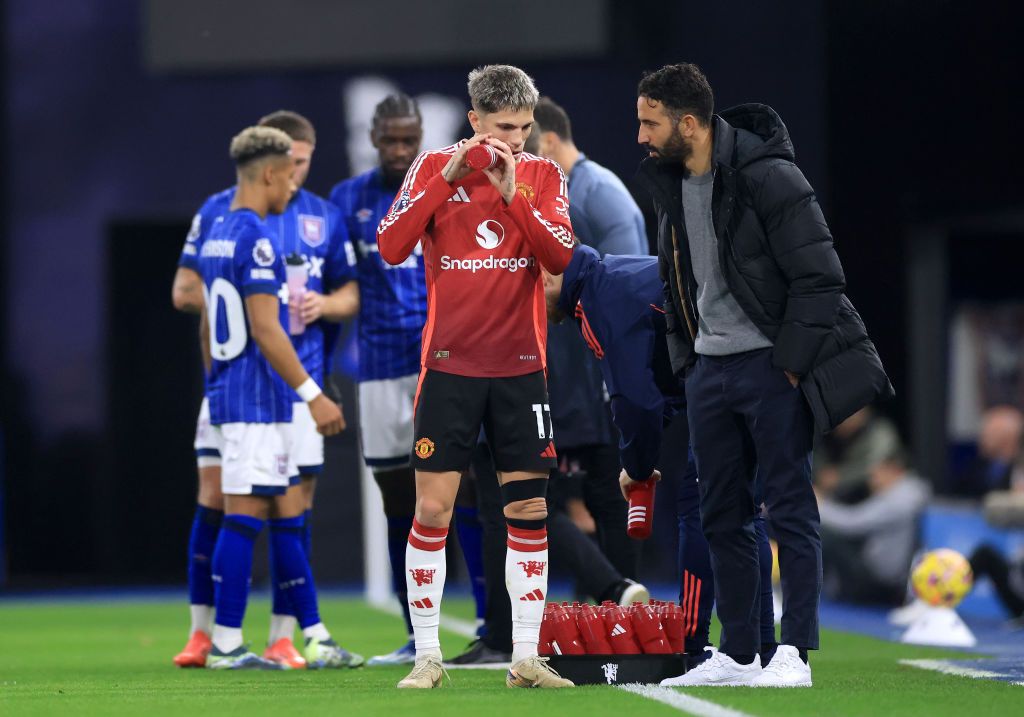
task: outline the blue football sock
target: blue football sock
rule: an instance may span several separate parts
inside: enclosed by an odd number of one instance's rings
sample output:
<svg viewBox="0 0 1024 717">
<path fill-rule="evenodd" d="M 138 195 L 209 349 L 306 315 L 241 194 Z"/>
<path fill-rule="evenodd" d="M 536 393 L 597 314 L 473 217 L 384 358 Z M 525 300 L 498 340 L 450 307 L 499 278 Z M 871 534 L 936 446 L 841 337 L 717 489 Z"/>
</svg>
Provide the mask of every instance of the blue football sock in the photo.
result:
<svg viewBox="0 0 1024 717">
<path fill-rule="evenodd" d="M 270 520 L 270 535 L 273 559 L 277 585 L 290 605 L 300 627 L 304 628 L 320 623 L 315 586 L 311 570 L 302 545 L 303 515 L 292 518 Z"/>
<path fill-rule="evenodd" d="M 268 553 L 271 588 L 272 610 L 272 615 L 294 615 L 294 611 L 287 593 L 281 586 L 281 581 L 278 574 L 279 560 L 277 556 L 277 546 L 273 538 L 275 520 L 270 520 L 271 537 L 268 541 Z"/>
<path fill-rule="evenodd" d="M 465 507 L 455 506 L 456 527 L 459 543 L 465 559 L 475 603 L 477 620 L 483 620 L 486 613 L 486 587 L 482 555 L 482 528 L 478 516 L 478 510 L 474 507 Z"/>
<path fill-rule="evenodd" d="M 388 548 L 392 577 L 392 586 L 401 606 L 408 636 L 413 634 L 405 573 L 405 555 L 413 518 L 411 516 L 387 517 L 388 531 Z"/>
<path fill-rule="evenodd" d="M 303 517 L 302 547 L 311 565 L 312 557 L 311 549 L 312 537 L 312 510 L 309 509 L 304 512 Z"/>
<path fill-rule="evenodd" d="M 222 511 L 214 510 L 197 504 L 191 531 L 189 545 L 188 581 L 189 585 L 190 605 L 214 605 L 214 588 L 212 578 L 212 563 L 214 551 L 224 515 Z"/>
<path fill-rule="evenodd" d="M 227 628 L 240 628 L 244 617 L 251 578 L 254 544 L 263 525 L 263 521 L 253 517 L 237 514 L 225 515 L 217 541 L 213 561 L 213 578 L 215 585 L 216 624 Z"/>
</svg>

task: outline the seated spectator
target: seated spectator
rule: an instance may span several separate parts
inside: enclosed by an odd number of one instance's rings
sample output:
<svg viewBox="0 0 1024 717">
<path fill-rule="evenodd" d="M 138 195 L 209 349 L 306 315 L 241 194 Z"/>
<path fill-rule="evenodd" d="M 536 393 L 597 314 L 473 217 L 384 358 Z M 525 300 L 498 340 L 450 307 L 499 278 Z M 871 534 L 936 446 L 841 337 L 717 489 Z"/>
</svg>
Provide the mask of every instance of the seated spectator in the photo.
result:
<svg viewBox="0 0 1024 717">
<path fill-rule="evenodd" d="M 900 449 L 901 443 L 897 430 L 890 420 L 877 414 L 868 406 L 853 414 L 822 439 L 814 453 L 815 486 L 821 494 L 841 503 L 855 503 L 867 497 L 869 493 L 868 483 L 871 469 L 885 457 Z"/>
<path fill-rule="evenodd" d="M 1024 414 L 1014 406 L 1004 405 L 991 408 L 983 415 L 978 441 L 978 456 L 957 479 L 953 487 L 955 494 L 974 497 L 980 497 L 993 490 L 1009 490 L 1014 466 L 1021 454 L 1024 431 Z"/>
<path fill-rule="evenodd" d="M 975 580 L 986 577 L 991 579 L 997 595 L 1018 626 L 1024 627 L 1024 554 L 1017 555 L 1015 559 L 1009 560 L 996 548 L 988 544 L 983 544 L 974 551 L 969 559 Z"/>
<path fill-rule="evenodd" d="M 918 522 L 930 496 L 930 488 L 924 481 L 909 471 L 900 451 L 896 449 L 871 468 L 868 484 L 869 497 L 855 505 L 845 505 L 829 497 L 819 496 L 824 570 L 824 593 L 833 599 L 864 604 L 900 604 L 903 600 L 912 557 L 918 541 Z"/>
</svg>

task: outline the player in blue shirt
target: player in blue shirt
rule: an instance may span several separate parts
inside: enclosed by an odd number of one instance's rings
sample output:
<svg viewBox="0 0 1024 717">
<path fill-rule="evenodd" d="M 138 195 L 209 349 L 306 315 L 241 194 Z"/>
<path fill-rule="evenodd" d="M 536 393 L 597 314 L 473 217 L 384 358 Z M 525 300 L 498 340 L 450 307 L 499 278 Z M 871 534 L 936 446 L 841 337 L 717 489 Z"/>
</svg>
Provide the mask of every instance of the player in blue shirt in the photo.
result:
<svg viewBox="0 0 1024 717">
<path fill-rule="evenodd" d="M 380 166 L 340 183 L 330 192 L 330 200 L 342 210 L 358 255 L 358 273 L 361 297 L 358 323 L 360 436 L 364 459 L 381 490 L 388 527 L 388 543 L 394 590 L 403 609 L 410 642 L 392 653 L 371 658 L 369 665 L 413 663 L 415 659 L 404 569 L 406 548 L 415 505 L 414 474 L 409 462 L 413 438 L 413 404 L 420 367 L 421 335 L 428 309 L 422 252 L 417 248 L 404 263 L 395 267 L 382 260 L 378 252 L 376 229 L 381 218 L 386 215 L 407 172 L 418 153 L 422 136 L 421 114 L 414 100 L 400 93 L 386 98 L 376 106 L 370 138 L 379 154 Z"/>
<path fill-rule="evenodd" d="M 714 586 L 709 547 L 701 528 L 698 475 L 692 451 L 687 450 L 688 442 L 664 446 L 677 454 L 662 461 L 662 428 L 673 420 L 686 420 L 684 388 L 671 369 L 665 335 L 662 282 L 658 273 L 657 256 L 601 256 L 591 247 L 579 245 L 562 276 L 544 275 L 549 318 L 556 322 L 572 317 L 597 360 L 611 399 L 613 420 L 620 433 L 619 449 L 622 472 L 620 481 L 623 491 L 635 480 L 661 480 L 659 465 L 674 472 L 664 477 L 677 483 L 677 508 L 679 535 L 680 602 L 687 620 L 686 646 L 691 666 L 704 658 L 714 598 Z M 755 521 L 761 569 L 762 661 L 767 665 L 775 646 L 771 577 L 772 556 L 763 517 Z"/>
<path fill-rule="evenodd" d="M 305 506 L 294 463 L 292 414 L 294 393 L 306 403 L 318 431 L 327 436 L 340 432 L 345 424 L 339 407 L 328 398 L 303 366 L 282 324 L 288 320 L 288 290 L 281 243 L 263 221 L 270 212 L 281 213 L 294 193 L 292 139 L 282 131 L 268 127 L 250 127 L 232 139 L 230 153 L 238 171 L 238 184 L 227 214 L 214 225 L 199 251 L 199 267 L 204 285 L 204 319 L 208 320 L 207 348 L 210 368 L 207 386 L 211 425 L 222 434 L 222 488 L 226 511 L 213 556 L 216 616 L 207 667 L 218 669 L 281 669 L 285 666 L 259 657 L 244 647 L 241 627 L 248 595 L 254 541 L 269 518 L 274 570 L 306 638 L 306 659 L 309 667 L 335 667 L 362 661 L 337 646 L 321 621 L 309 562 L 299 534 Z"/>
<path fill-rule="evenodd" d="M 325 382 L 325 321 L 339 321 L 358 312 L 358 289 L 355 280 L 355 256 L 338 208 L 303 188 L 315 146 L 315 131 L 310 121 L 294 112 L 279 111 L 262 118 L 258 124 L 282 130 L 292 138 L 296 185 L 300 187 L 281 214 L 270 214 L 266 221 L 282 243 L 284 255 L 294 261 L 306 276 L 306 288 L 300 304 L 293 304 L 294 322 L 305 330 L 291 337 L 304 366 L 319 386 Z M 204 399 L 197 424 L 195 445 L 200 478 L 199 499 L 191 536 L 189 577 L 192 620 L 189 644 L 174 660 L 181 666 L 204 665 L 212 616 L 213 587 L 210 578 L 209 558 L 223 514 L 223 500 L 220 493 L 220 458 L 219 433 L 210 430 L 208 401 Z M 195 217 L 181 255 L 172 294 L 176 309 L 198 312 L 202 305 L 197 257 L 207 236 L 224 218 L 235 195 L 234 186 L 209 197 Z M 293 396 L 294 450 L 306 506 L 302 530 L 304 545 L 309 554 L 312 509 L 316 476 L 321 472 L 323 463 L 323 437 L 317 432 L 305 404 Z M 264 656 L 292 667 L 302 667 L 304 660 L 291 641 L 296 624 L 278 582 L 271 574 L 273 601 L 268 646 Z"/>
</svg>

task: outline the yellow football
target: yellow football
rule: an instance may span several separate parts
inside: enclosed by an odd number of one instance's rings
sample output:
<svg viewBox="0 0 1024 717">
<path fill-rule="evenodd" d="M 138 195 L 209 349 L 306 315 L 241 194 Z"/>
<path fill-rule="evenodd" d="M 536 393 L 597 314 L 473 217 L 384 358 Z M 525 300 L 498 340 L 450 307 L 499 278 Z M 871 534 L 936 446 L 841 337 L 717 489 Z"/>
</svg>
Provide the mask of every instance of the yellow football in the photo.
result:
<svg viewBox="0 0 1024 717">
<path fill-rule="evenodd" d="M 973 584 L 973 574 L 968 560 L 960 553 L 951 549 L 942 548 L 928 552 L 917 562 L 912 571 L 912 585 L 917 596 L 931 606 L 956 607 L 969 592 Z"/>
</svg>

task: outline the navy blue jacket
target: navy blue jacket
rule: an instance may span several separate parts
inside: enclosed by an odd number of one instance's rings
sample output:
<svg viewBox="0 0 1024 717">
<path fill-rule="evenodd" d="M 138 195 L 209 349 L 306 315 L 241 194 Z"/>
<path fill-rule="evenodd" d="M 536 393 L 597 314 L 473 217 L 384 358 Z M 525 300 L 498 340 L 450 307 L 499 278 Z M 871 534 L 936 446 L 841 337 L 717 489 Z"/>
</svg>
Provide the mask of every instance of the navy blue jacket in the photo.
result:
<svg viewBox="0 0 1024 717">
<path fill-rule="evenodd" d="M 578 245 L 564 274 L 559 306 L 566 315 L 574 318 L 586 342 L 596 356 L 611 399 L 613 420 L 620 433 L 619 449 L 622 466 L 634 480 L 646 480 L 657 466 L 664 422 L 685 406 L 681 382 L 673 375 L 665 337 L 666 326 L 662 307 L 663 289 L 656 256 L 601 256 L 589 246 Z"/>
</svg>

